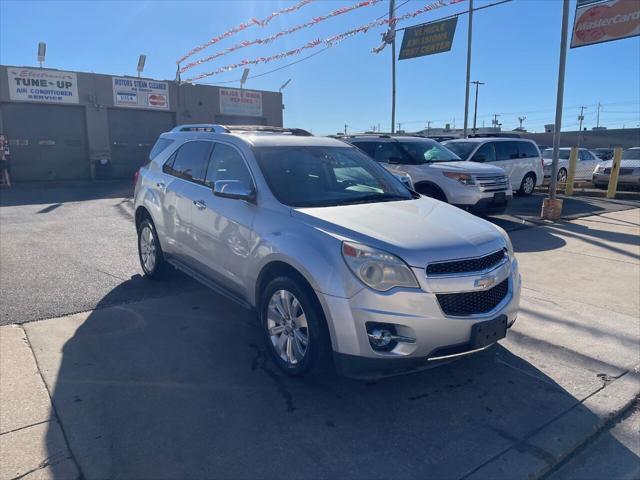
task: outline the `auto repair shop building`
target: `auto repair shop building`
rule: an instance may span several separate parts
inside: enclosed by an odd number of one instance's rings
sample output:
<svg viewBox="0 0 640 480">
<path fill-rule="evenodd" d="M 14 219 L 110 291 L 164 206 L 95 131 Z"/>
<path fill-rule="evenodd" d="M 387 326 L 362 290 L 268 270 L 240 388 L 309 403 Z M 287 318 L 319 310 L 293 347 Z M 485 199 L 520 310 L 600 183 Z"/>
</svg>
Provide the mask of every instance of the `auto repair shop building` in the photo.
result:
<svg viewBox="0 0 640 480">
<path fill-rule="evenodd" d="M 78 180 L 117 178 L 131 178 L 134 172 L 147 161 L 149 151 L 160 133 L 167 131 L 179 124 L 203 123 L 272 125 L 283 126 L 282 93 L 181 83 L 140 78 L 23 67 L 0 66 L 0 132 L 7 137 L 10 145 L 12 178 L 15 181 Z"/>
</svg>

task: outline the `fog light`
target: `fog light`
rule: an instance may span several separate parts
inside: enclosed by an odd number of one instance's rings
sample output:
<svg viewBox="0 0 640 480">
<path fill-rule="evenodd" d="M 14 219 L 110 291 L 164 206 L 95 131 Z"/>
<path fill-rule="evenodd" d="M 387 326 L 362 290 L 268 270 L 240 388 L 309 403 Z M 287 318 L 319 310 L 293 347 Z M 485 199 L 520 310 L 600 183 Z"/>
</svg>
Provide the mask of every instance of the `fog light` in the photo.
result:
<svg viewBox="0 0 640 480">
<path fill-rule="evenodd" d="M 397 345 L 396 334 L 396 330 L 394 326 L 390 324 L 367 322 L 366 325 L 367 333 L 371 347 L 377 351 L 391 351 Z"/>
</svg>

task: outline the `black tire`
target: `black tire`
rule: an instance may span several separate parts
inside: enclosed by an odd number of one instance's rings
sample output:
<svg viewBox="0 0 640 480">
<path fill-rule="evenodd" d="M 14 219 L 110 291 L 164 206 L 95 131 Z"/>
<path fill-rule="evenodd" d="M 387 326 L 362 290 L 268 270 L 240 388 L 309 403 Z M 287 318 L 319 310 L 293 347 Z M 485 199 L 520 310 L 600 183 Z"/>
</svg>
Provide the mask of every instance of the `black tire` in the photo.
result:
<svg viewBox="0 0 640 480">
<path fill-rule="evenodd" d="M 162 251 L 154 224 L 149 218 L 144 218 L 138 226 L 138 247 L 139 259 L 141 267 L 145 276 L 151 279 L 160 279 L 165 275 L 168 269 L 167 264 Z M 149 232 L 153 240 L 155 260 L 151 266 L 144 258 L 143 245 L 147 232 Z"/>
<path fill-rule="evenodd" d="M 524 196 L 528 196 L 533 193 L 535 189 L 536 177 L 534 173 L 530 172 L 525 175 L 522 181 L 520 187 L 518 191 L 519 195 Z"/>
<path fill-rule="evenodd" d="M 306 285 L 299 280 L 288 276 L 279 276 L 270 281 L 264 289 L 261 296 L 259 316 L 265 344 L 270 356 L 279 368 L 285 373 L 292 376 L 316 376 L 330 372 L 331 368 L 332 349 L 327 325 L 322 309 L 313 291 Z M 299 302 L 305 317 L 307 326 L 306 332 L 308 341 L 304 355 L 297 363 L 293 364 L 284 360 L 274 344 L 278 342 L 277 337 L 273 339 L 269 332 L 269 322 L 268 313 L 271 299 L 278 291 L 286 291 L 291 293 Z M 293 346 L 294 335 L 290 335 Z"/>
<path fill-rule="evenodd" d="M 438 188 L 432 185 L 426 184 L 420 184 L 416 186 L 416 191 L 422 195 L 442 201 L 447 202 L 446 195 Z"/>
<path fill-rule="evenodd" d="M 557 178 L 557 182 L 560 183 L 566 183 L 567 179 L 567 170 L 564 168 L 560 168 L 558 172 Z"/>
</svg>

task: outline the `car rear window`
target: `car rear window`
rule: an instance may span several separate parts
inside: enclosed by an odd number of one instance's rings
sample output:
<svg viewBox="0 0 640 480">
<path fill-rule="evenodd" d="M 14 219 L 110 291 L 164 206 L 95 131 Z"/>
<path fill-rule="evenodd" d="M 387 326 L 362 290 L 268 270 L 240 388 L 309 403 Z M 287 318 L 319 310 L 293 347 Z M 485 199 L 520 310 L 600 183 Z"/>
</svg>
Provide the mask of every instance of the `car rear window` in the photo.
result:
<svg viewBox="0 0 640 480">
<path fill-rule="evenodd" d="M 540 154 L 537 148 L 533 143 L 526 141 L 518 142 L 519 147 L 520 157 L 523 158 L 539 157 Z"/>
<path fill-rule="evenodd" d="M 152 160 L 175 141 L 171 139 L 162 138 L 158 138 L 158 139 L 151 150 L 149 154 L 149 160 Z"/>
</svg>

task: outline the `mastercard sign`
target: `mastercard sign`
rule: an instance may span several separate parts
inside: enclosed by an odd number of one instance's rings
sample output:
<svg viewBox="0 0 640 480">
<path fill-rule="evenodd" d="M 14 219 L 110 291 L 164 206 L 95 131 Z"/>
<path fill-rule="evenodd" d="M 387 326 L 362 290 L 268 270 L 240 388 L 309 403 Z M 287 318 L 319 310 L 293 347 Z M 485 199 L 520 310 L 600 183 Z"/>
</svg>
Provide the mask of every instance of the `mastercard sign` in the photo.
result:
<svg viewBox="0 0 640 480">
<path fill-rule="evenodd" d="M 598 3 L 581 6 L 578 1 L 574 23 L 571 48 L 606 42 L 640 35 L 640 0 L 610 0 Z"/>
</svg>

